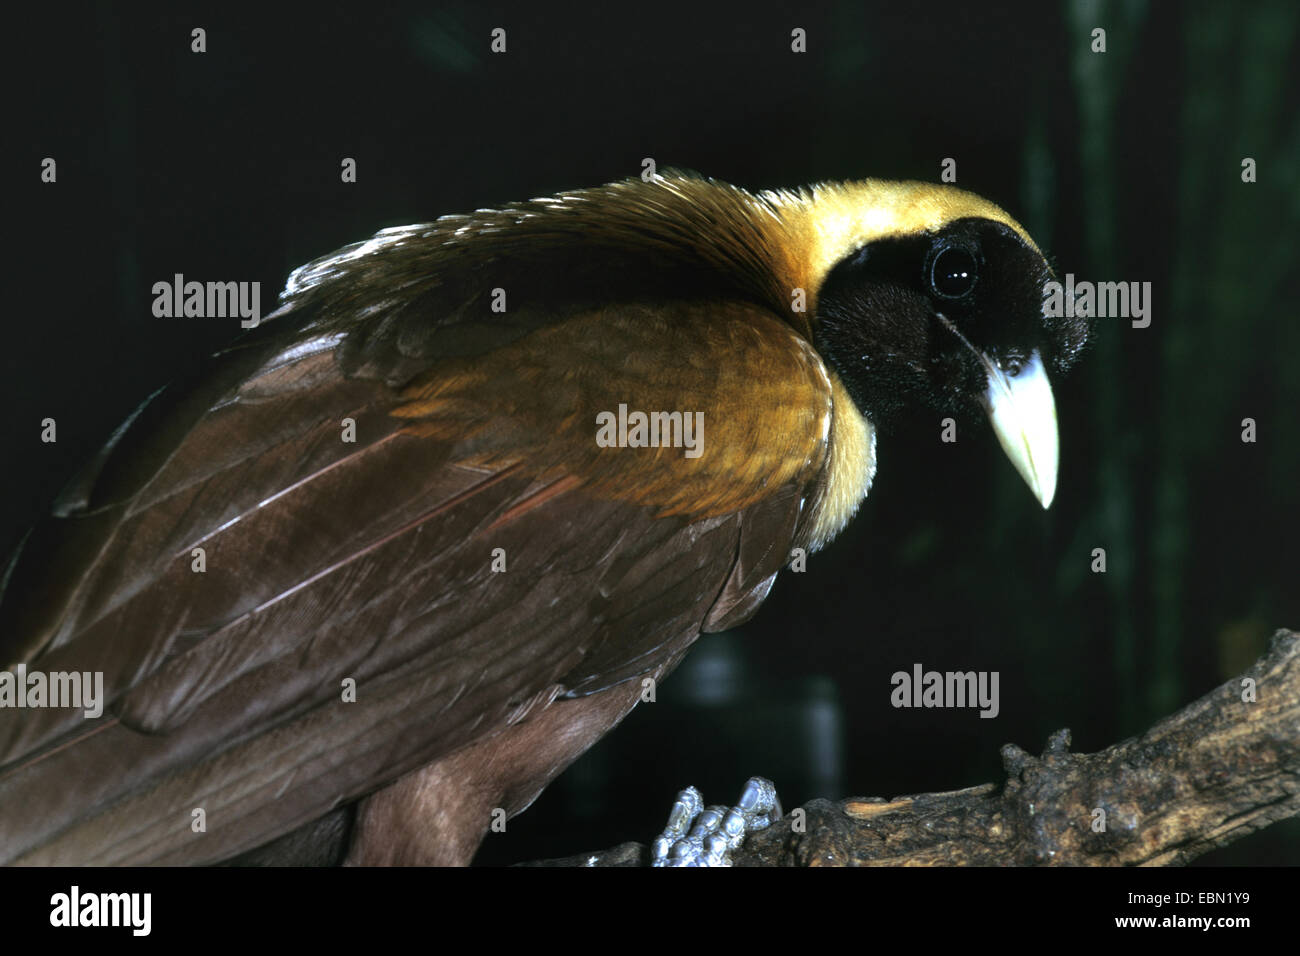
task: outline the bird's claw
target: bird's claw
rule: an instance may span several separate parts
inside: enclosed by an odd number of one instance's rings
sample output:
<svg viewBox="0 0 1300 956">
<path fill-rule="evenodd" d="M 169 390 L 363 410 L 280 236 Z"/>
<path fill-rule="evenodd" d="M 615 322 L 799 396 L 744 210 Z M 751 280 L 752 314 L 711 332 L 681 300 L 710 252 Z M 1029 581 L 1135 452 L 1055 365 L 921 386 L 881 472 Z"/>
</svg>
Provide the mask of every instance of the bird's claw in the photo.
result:
<svg viewBox="0 0 1300 956">
<path fill-rule="evenodd" d="M 739 848 L 748 834 L 766 827 L 780 818 L 782 813 L 774 784 L 763 777 L 752 777 L 747 783 L 735 807 L 715 806 L 705 809 L 701 795 L 695 787 L 689 787 L 678 794 L 665 829 L 652 845 L 652 866 L 731 866 L 731 853 Z"/>
</svg>

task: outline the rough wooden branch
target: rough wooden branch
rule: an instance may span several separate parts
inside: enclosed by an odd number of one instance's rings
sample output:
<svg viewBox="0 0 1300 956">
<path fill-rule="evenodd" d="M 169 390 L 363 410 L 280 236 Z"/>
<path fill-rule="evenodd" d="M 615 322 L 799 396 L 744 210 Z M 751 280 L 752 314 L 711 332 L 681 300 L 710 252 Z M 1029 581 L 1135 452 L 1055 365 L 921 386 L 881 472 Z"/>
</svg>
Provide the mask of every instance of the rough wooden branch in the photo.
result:
<svg viewBox="0 0 1300 956">
<path fill-rule="evenodd" d="M 1070 754 L 1068 729 L 1053 734 L 1040 758 L 1009 744 L 1001 750 L 1008 777 L 1002 788 L 989 784 L 957 791 L 880 799 L 814 800 L 791 814 L 768 829 L 753 835 L 736 855 L 735 865 L 766 866 L 868 865 L 1177 865 L 1300 812 L 1300 633 L 1279 630 L 1265 655 L 1253 667 L 1142 734 L 1093 754 Z M 646 847 L 629 842 L 609 850 L 548 862 L 544 865 L 626 866 L 647 864 Z"/>
</svg>

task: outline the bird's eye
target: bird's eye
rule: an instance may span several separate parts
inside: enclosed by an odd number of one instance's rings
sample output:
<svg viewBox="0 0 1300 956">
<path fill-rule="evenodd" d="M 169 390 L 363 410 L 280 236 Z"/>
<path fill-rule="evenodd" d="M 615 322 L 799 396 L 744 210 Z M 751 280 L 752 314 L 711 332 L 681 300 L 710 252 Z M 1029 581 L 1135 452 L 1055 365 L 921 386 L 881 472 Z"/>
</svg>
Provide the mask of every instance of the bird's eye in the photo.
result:
<svg viewBox="0 0 1300 956">
<path fill-rule="evenodd" d="M 928 278 L 930 286 L 936 295 L 946 299 L 959 299 L 969 295 L 975 286 L 978 278 L 978 263 L 974 255 L 965 249 L 950 246 L 941 249 L 931 258 Z"/>
</svg>

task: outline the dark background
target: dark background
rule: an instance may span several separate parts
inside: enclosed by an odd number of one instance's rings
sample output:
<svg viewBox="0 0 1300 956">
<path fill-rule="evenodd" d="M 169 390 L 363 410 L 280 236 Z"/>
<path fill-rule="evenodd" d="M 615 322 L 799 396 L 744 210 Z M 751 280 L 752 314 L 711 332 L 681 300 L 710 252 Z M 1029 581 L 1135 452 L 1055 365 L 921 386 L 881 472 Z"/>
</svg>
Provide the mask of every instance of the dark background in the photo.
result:
<svg viewBox="0 0 1300 956">
<path fill-rule="evenodd" d="M 264 314 L 293 266 L 383 228 L 639 174 L 645 156 L 755 189 L 865 176 L 937 180 L 944 157 L 957 159 L 958 184 L 1000 203 L 1025 225 L 1064 276 L 1153 283 L 1151 327 L 1105 318 L 1083 364 L 1056 388 L 1063 454 L 1056 504 L 1042 512 L 986 429 L 965 428 L 957 445 L 941 444 L 936 421 L 909 421 L 880 439 L 878 480 L 856 521 L 800 575 L 783 573 L 763 611 L 740 631 L 702 639 L 676 675 L 479 854 L 492 863 L 562 855 L 655 836 L 677 789 L 694 782 L 711 802 L 732 802 L 751 773 L 773 777 L 788 808 L 812 798 L 948 790 L 1002 778 L 998 747 L 1012 741 L 1036 753 L 1053 729 L 1072 727 L 1076 750 L 1096 750 L 1141 730 L 1249 665 L 1277 626 L 1300 627 L 1295 530 L 1300 513 L 1300 269 L 1300 55 L 1296 4 L 873 4 L 703 6 L 487 4 L 466 1 L 269 9 L 220 4 L 63 5 L 12 25 L 10 116 L 8 286 L 19 295 L 0 350 L 0 446 L 5 450 L 0 549 L 9 546 L 140 399 L 237 335 L 237 320 L 153 318 L 151 285 L 182 271 L 188 278 L 262 281 Z M 1001 714 L 891 708 L 889 676 L 918 662 L 931 669 L 1000 671 Z M 1203 859 L 1221 863 L 1300 862 L 1300 829 L 1293 820 Z M 508 53 L 489 53 L 490 30 L 507 29 Z M 357 159 L 358 183 L 340 183 L 341 158 Z M 38 181 L 45 156 L 58 160 L 57 185 Z M 807 29 L 808 53 L 790 52 L 791 28 Z M 38 440 L 43 417 L 57 419 L 57 444 Z M 193 27 L 207 29 L 207 53 L 189 52 Z M 1090 52 L 1093 27 L 1107 29 L 1107 53 Z M 1106 548 L 1108 572 L 1090 573 L 1094 547 Z M 1240 181 L 1245 156 L 1258 161 L 1258 183 Z M 1242 418 L 1257 420 L 1258 442 L 1241 442 Z"/>
</svg>

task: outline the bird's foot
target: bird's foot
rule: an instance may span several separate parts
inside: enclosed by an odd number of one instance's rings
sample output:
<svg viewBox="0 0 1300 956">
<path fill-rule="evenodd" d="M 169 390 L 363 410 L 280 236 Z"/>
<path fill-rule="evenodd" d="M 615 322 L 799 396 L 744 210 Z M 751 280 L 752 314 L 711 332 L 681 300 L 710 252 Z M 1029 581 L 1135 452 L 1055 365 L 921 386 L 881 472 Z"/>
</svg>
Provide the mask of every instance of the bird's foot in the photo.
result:
<svg viewBox="0 0 1300 956">
<path fill-rule="evenodd" d="M 747 783 L 735 807 L 715 806 L 704 809 L 702 797 L 694 786 L 680 792 L 670 814 L 666 829 L 654 842 L 651 849 L 652 867 L 730 866 L 732 854 L 750 833 L 765 828 L 780 818 L 782 811 L 773 782 L 761 777 L 752 777 Z"/>
</svg>

